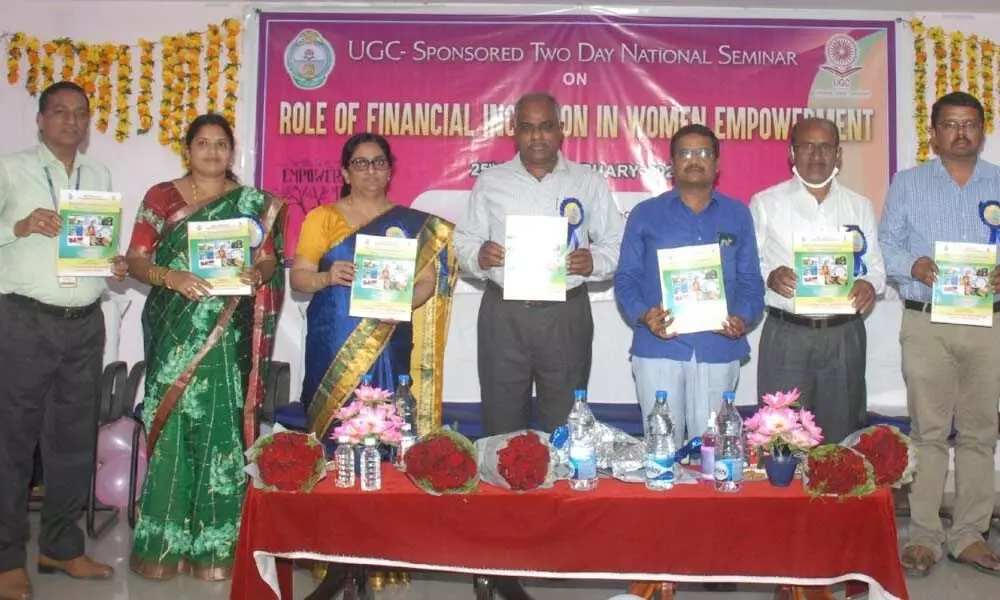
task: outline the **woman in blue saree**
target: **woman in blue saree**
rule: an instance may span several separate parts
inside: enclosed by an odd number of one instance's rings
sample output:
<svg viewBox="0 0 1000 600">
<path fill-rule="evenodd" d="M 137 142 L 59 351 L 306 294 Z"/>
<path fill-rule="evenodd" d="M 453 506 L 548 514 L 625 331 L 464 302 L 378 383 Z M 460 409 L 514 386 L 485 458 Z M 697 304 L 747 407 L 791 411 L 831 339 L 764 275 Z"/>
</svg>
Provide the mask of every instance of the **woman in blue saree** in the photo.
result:
<svg viewBox="0 0 1000 600">
<path fill-rule="evenodd" d="M 373 386 L 393 390 L 400 374 L 410 374 L 416 406 L 417 433 L 422 435 L 441 423 L 442 372 L 452 293 L 458 272 L 451 240 L 453 225 L 444 219 L 392 203 L 387 194 L 394 159 L 387 141 L 381 136 L 364 132 L 349 139 L 342 150 L 341 163 L 344 182 L 339 202 L 314 208 L 303 222 L 290 277 L 293 289 L 314 294 L 308 308 L 304 379 L 301 399 L 306 408 L 308 429 L 324 438 L 331 428 L 334 413 L 347 401 L 365 374 L 371 375 Z M 415 238 L 418 244 L 411 323 L 349 316 L 351 288 L 355 275 L 355 245 L 358 234 L 377 236 Z M 371 279 L 378 281 L 382 272 L 376 272 Z"/>
</svg>

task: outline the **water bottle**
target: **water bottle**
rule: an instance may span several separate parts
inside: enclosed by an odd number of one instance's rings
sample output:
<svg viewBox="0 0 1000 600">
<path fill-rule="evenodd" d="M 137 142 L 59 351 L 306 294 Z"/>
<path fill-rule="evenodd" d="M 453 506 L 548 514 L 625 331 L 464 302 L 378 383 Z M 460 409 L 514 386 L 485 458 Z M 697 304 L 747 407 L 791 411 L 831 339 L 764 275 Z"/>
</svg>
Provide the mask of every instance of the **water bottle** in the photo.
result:
<svg viewBox="0 0 1000 600">
<path fill-rule="evenodd" d="M 594 417 L 586 403 L 586 390 L 575 390 L 574 395 L 574 404 L 568 419 L 569 432 L 568 451 L 570 462 L 573 467 L 574 471 L 570 481 L 570 488 L 576 491 L 589 491 L 595 489 L 598 483 L 596 453 L 594 442 L 591 436 L 594 422 Z"/>
<path fill-rule="evenodd" d="M 416 427 L 415 418 L 416 416 L 415 405 L 410 386 L 410 376 L 407 374 L 401 374 L 398 378 L 398 384 L 394 394 L 394 402 L 397 413 L 403 420 L 403 421 L 411 426 L 411 430 L 415 431 Z"/>
<path fill-rule="evenodd" d="M 396 456 L 396 467 L 402 471 L 406 471 L 405 462 L 405 456 L 408 451 L 417 441 L 417 436 L 413 431 L 412 426 L 408 423 L 404 423 L 401 428 L 401 437 L 399 447 Z"/>
<path fill-rule="evenodd" d="M 735 406 L 735 394 L 731 391 L 726 391 L 723 396 L 723 403 L 717 418 L 719 431 L 718 450 L 715 460 L 715 479 L 717 491 L 728 492 L 736 492 L 740 490 L 743 477 L 743 422 Z"/>
<path fill-rule="evenodd" d="M 646 418 L 646 453 L 644 459 L 645 483 L 648 490 L 668 490 L 673 488 L 675 476 L 674 465 L 676 449 L 673 439 L 673 424 L 667 404 L 667 392 L 659 389 L 656 393 L 655 405 Z"/>
<path fill-rule="evenodd" d="M 361 471 L 362 475 L 361 488 L 364 491 L 376 491 L 381 489 L 382 479 L 382 470 L 381 458 L 374 438 L 365 438 L 361 459 Z"/>
<path fill-rule="evenodd" d="M 718 436 L 717 417 L 717 413 L 712 410 L 705 430 L 701 437 L 702 441 L 700 458 L 702 478 L 709 481 L 714 481 L 715 477 L 715 450 Z"/>
<path fill-rule="evenodd" d="M 340 436 L 338 439 L 338 444 L 335 451 L 334 460 L 337 471 L 336 482 L 336 486 L 342 488 L 353 488 L 355 485 L 355 454 L 353 445 L 350 442 L 350 438 L 346 436 Z"/>
</svg>

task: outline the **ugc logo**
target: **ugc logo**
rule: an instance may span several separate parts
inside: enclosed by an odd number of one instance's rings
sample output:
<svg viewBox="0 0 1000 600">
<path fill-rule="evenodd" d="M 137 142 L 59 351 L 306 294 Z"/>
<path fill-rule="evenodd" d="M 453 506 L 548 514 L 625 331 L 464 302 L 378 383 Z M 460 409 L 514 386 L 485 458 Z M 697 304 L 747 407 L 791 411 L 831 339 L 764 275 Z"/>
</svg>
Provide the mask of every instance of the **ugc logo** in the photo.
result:
<svg viewBox="0 0 1000 600">
<path fill-rule="evenodd" d="M 284 62 L 286 70 L 295 86 L 300 89 L 311 90 L 322 87 L 325 83 L 335 64 L 335 53 L 328 41 L 318 32 L 312 29 L 305 29 L 287 46 L 284 56 Z"/>
</svg>

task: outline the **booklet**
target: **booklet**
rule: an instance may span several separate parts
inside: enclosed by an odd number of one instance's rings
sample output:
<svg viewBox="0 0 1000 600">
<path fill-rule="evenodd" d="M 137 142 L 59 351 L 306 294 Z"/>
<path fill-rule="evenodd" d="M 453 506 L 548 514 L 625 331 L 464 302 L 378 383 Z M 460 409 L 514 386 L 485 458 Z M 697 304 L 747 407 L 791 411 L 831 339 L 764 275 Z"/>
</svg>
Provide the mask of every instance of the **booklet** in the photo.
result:
<svg viewBox="0 0 1000 600">
<path fill-rule="evenodd" d="M 794 268 L 797 278 L 794 302 L 794 313 L 799 314 L 816 315 L 839 314 L 855 314 L 856 310 L 848 298 L 854 282 L 854 249 L 852 232 L 835 232 L 796 233 L 793 237 Z"/>
<path fill-rule="evenodd" d="M 569 226 L 566 217 L 532 216 L 507 216 L 506 221 L 504 272 L 504 300 L 552 301 L 566 301 L 566 263 Z"/>
<path fill-rule="evenodd" d="M 996 265 L 996 246 L 991 244 L 936 242 L 934 259 L 940 270 L 933 289 L 930 322 L 992 327 L 994 294 L 989 283 L 990 273 Z"/>
<path fill-rule="evenodd" d="M 118 255 L 121 219 L 121 194 L 112 192 L 90 191 L 65 189 L 60 192 L 58 211 L 62 223 L 57 260 L 57 276 L 62 277 L 74 277 L 89 276 L 106 277 L 112 275 L 113 270 L 112 259 Z"/>
<path fill-rule="evenodd" d="M 230 219 L 202 222 L 189 222 L 188 227 L 190 271 L 205 280 L 211 285 L 211 294 L 219 296 L 234 295 L 249 295 L 253 293 L 252 287 L 241 280 L 240 275 L 244 268 L 252 266 L 250 250 L 252 233 L 250 220 L 243 218 Z"/>
<path fill-rule="evenodd" d="M 728 315 L 719 244 L 709 244 L 658 250 L 657 255 L 664 309 L 669 309 L 674 320 L 667 332 L 681 334 L 721 330 Z"/>
<path fill-rule="evenodd" d="M 416 259 L 418 246 L 415 238 L 374 236 L 357 234 L 355 246 L 355 276 L 351 291 L 349 315 L 355 317 L 407 321 L 411 320 Z"/>
</svg>

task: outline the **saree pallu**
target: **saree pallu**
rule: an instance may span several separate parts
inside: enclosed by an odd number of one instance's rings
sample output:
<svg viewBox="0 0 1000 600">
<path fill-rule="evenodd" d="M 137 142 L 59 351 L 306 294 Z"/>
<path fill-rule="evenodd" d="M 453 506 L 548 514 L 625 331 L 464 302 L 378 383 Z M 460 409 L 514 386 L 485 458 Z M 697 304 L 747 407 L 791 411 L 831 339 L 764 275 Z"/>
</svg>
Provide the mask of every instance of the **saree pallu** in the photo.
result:
<svg viewBox="0 0 1000 600">
<path fill-rule="evenodd" d="M 210 297 L 196 303 L 164 287 L 153 287 L 146 301 L 142 318 L 146 359 L 146 376 L 143 418 L 147 433 L 149 464 L 135 529 L 131 568 L 149 577 L 166 577 L 183 570 L 205 579 L 225 579 L 233 559 L 246 483 L 243 451 L 256 435 L 256 411 L 262 397 L 284 285 L 280 259 L 281 243 L 279 216 L 283 203 L 253 188 L 241 187 L 201 206 L 186 205 L 174 186 L 155 186 L 144 201 L 137 218 L 132 244 L 155 251 L 155 265 L 189 271 L 187 223 L 253 216 L 265 227 L 265 240 L 257 254 L 277 257 L 276 274 L 252 296 Z"/>
<path fill-rule="evenodd" d="M 451 239 L 454 225 L 442 219 L 410 208 L 396 206 L 361 227 L 354 229 L 334 209 L 335 221 L 330 248 L 320 261 L 319 270 L 328 270 L 335 261 L 354 261 L 356 235 L 399 236 L 418 239 L 418 249 L 415 274 L 417 278 L 429 270 L 434 280 L 434 291 L 429 300 L 413 312 L 412 321 L 395 323 L 374 319 L 349 317 L 350 287 L 332 286 L 315 293 L 308 307 L 304 381 L 301 400 L 306 406 L 309 430 L 322 438 L 326 436 L 334 420 L 334 413 L 347 402 L 365 374 L 372 374 L 372 385 L 394 391 L 399 374 L 409 373 L 416 406 L 417 433 L 421 435 L 441 424 L 441 413 L 444 351 L 450 317 L 452 295 L 457 275 L 457 262 Z"/>
</svg>

